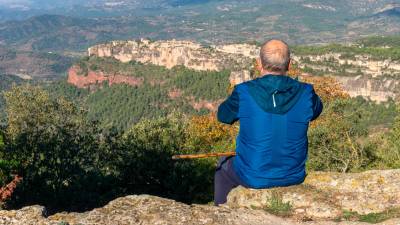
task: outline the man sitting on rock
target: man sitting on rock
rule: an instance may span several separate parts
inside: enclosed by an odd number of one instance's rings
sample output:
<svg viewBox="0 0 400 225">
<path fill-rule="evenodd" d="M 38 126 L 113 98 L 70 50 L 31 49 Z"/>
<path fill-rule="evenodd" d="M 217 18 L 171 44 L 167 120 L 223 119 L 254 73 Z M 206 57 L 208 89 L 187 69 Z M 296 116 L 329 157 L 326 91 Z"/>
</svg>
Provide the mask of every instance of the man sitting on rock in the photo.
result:
<svg viewBox="0 0 400 225">
<path fill-rule="evenodd" d="M 231 190 L 239 185 L 249 188 L 259 189 L 300 184 L 304 181 L 306 175 L 305 166 L 308 150 L 308 144 L 307 133 L 309 122 L 315 119 L 321 114 L 323 106 L 319 96 L 315 93 L 312 85 L 300 82 L 287 76 L 290 63 L 290 51 L 288 45 L 280 40 L 270 40 L 263 45 L 260 50 L 259 69 L 263 76 L 259 78 L 237 85 L 229 98 L 220 105 L 218 111 L 218 120 L 223 123 L 230 124 L 240 120 L 240 130 L 236 144 L 236 157 L 220 158 L 215 175 L 215 205 L 226 203 L 228 194 Z"/>
</svg>

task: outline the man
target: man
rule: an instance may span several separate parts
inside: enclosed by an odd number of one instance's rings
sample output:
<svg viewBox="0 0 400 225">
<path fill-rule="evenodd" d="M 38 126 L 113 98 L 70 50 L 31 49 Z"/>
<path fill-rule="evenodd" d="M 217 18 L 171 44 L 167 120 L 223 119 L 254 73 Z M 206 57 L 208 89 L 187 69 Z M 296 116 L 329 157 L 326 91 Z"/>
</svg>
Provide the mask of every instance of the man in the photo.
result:
<svg viewBox="0 0 400 225">
<path fill-rule="evenodd" d="M 317 118 L 323 110 L 322 102 L 310 84 L 302 83 L 287 76 L 290 63 L 290 51 L 288 45 L 280 40 L 272 40 L 265 43 L 260 49 L 259 67 L 262 77 L 237 85 L 228 99 L 219 106 L 217 117 L 220 122 L 230 124 L 240 120 L 240 129 L 236 145 L 236 156 L 229 158 L 220 158 L 215 175 L 215 205 L 226 203 L 228 194 L 231 190 L 239 185 L 250 188 L 258 189 L 294 185 L 302 183 L 306 177 L 305 166 L 308 149 L 307 133 L 309 122 Z"/>
</svg>

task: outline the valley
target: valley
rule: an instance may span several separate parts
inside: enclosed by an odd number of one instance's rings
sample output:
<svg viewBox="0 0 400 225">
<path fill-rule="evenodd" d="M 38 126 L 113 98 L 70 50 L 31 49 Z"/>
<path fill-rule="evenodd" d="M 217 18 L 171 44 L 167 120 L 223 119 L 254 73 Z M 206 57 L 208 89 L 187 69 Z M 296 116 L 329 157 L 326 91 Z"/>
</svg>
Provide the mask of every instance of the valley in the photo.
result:
<svg viewBox="0 0 400 225">
<path fill-rule="evenodd" d="M 55 53 L 30 55 L 4 49 L 0 64 L 4 68 L 3 83 L 12 83 L 13 77 L 28 83 L 40 83 L 55 96 L 65 97 L 88 108 L 90 119 L 101 121 L 102 127 L 114 126 L 122 130 L 126 129 L 144 118 L 152 118 L 169 114 L 176 109 L 185 113 L 201 115 L 216 111 L 218 106 L 227 95 L 229 87 L 257 77 L 254 66 L 258 53 L 259 45 L 246 43 L 206 45 L 194 41 L 166 40 L 153 41 L 146 39 L 139 40 L 113 41 L 89 47 L 86 53 L 79 53 L 84 56 L 63 57 Z M 293 46 L 292 65 L 296 72 L 292 75 L 305 79 L 309 77 L 334 77 L 351 97 L 359 97 L 379 103 L 391 104 L 400 98 L 400 52 L 397 44 L 400 40 L 398 36 L 361 39 L 351 44 L 334 44 L 319 46 Z M 383 121 L 389 121 L 388 117 L 384 117 Z"/>
</svg>

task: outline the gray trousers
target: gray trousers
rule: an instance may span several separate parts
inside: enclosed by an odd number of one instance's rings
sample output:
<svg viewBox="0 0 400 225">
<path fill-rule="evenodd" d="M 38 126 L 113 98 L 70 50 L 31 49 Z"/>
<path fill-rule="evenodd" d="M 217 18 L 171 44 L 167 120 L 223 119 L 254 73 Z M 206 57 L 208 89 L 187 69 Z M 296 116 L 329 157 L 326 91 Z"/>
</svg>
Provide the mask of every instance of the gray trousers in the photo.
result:
<svg viewBox="0 0 400 225">
<path fill-rule="evenodd" d="M 216 206 L 223 204 L 227 202 L 227 197 L 230 191 L 236 187 L 240 185 L 246 187 L 247 187 L 240 179 L 236 174 L 233 168 L 233 162 L 234 157 L 221 157 L 218 162 L 215 174 L 214 181 L 214 202 Z"/>
</svg>

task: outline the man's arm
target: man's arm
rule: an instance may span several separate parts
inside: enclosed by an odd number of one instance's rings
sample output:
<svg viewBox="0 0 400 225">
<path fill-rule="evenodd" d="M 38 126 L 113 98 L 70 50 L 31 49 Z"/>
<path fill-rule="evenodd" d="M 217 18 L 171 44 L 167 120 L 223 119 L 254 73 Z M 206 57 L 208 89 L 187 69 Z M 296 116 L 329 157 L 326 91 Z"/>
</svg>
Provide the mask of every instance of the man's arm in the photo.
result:
<svg viewBox="0 0 400 225">
<path fill-rule="evenodd" d="M 232 124 L 238 120 L 239 102 L 239 95 L 236 88 L 235 88 L 230 96 L 219 106 L 217 115 L 218 121 L 219 121 L 226 124 Z"/>
<path fill-rule="evenodd" d="M 312 96 L 313 112 L 313 116 L 311 120 L 311 121 L 317 119 L 321 113 L 323 109 L 323 104 L 319 96 L 315 93 L 314 88 L 312 91 Z"/>
</svg>

